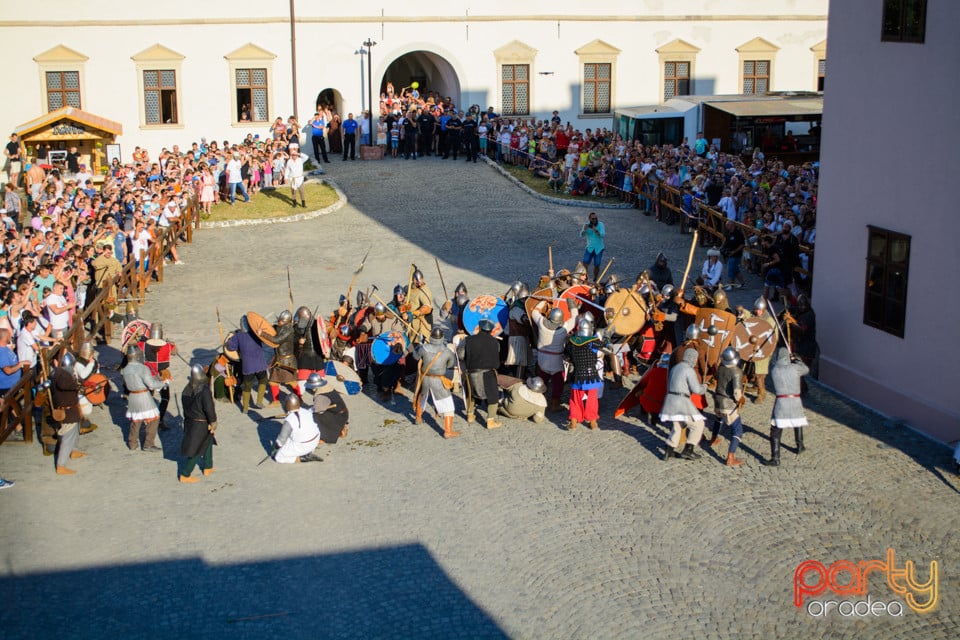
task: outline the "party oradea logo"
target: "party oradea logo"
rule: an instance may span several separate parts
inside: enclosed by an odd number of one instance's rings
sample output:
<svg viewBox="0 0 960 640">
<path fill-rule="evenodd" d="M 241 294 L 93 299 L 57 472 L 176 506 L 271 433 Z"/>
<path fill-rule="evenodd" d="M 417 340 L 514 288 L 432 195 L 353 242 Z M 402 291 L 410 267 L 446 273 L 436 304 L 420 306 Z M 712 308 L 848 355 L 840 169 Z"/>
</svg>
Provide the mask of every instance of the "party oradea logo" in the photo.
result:
<svg viewBox="0 0 960 640">
<path fill-rule="evenodd" d="M 797 608 L 805 608 L 810 616 L 821 618 L 835 613 L 844 617 L 879 617 L 886 616 L 903 617 L 906 610 L 924 614 L 933 610 L 938 602 L 938 562 L 930 561 L 926 582 L 918 579 L 914 562 L 910 560 L 904 561 L 902 568 L 897 566 L 894 549 L 888 547 L 885 560 L 862 560 L 856 563 L 846 560 L 838 560 L 827 566 L 816 560 L 807 560 L 799 564 L 794 573 L 794 603 Z M 882 583 L 881 576 L 891 592 L 900 598 L 885 599 L 878 593 L 868 593 L 868 587 L 872 586 L 876 592 Z"/>
</svg>

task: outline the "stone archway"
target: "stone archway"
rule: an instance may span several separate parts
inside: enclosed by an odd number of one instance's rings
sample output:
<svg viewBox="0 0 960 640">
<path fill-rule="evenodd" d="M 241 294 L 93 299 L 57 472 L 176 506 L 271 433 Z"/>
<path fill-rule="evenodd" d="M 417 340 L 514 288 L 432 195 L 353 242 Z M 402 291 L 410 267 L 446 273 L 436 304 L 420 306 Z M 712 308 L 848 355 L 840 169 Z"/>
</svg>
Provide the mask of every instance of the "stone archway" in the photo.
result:
<svg viewBox="0 0 960 640">
<path fill-rule="evenodd" d="M 380 81 L 378 94 L 387 92 L 387 82 L 391 83 L 399 96 L 403 88 L 408 87 L 414 82 L 418 82 L 421 95 L 425 96 L 434 93 L 441 98 L 450 97 L 455 105 L 460 106 L 461 92 L 460 80 L 454 68 L 444 57 L 430 51 L 418 50 L 401 55 L 389 64 Z"/>
<path fill-rule="evenodd" d="M 342 95 L 338 90 L 328 87 L 318 93 L 315 103 L 315 108 L 318 109 L 322 106 L 326 106 L 332 111 L 339 113 L 343 118 L 342 108 L 343 100 Z"/>
</svg>

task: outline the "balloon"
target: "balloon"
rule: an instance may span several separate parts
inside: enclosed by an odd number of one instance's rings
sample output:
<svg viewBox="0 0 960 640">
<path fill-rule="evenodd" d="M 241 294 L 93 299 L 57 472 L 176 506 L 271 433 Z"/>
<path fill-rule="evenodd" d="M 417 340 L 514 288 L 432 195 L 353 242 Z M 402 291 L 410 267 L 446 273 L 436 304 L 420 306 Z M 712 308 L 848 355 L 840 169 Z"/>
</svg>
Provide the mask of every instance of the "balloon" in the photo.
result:
<svg viewBox="0 0 960 640">
<path fill-rule="evenodd" d="M 414 89 L 418 89 L 419 87 L 419 83 L 415 81 L 411 84 L 411 87 Z"/>
</svg>

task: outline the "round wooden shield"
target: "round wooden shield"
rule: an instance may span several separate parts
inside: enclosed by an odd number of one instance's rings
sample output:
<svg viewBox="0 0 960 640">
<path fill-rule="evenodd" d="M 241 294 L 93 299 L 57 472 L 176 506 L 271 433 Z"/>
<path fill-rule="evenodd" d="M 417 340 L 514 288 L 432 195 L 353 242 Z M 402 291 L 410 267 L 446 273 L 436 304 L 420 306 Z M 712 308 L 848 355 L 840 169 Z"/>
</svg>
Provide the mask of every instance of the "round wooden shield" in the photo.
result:
<svg viewBox="0 0 960 640">
<path fill-rule="evenodd" d="M 358 374 L 345 363 L 331 360 L 326 362 L 325 367 L 325 377 L 332 389 L 336 390 L 345 395 L 358 395 L 361 391 L 362 385 Z"/>
<path fill-rule="evenodd" d="M 509 314 L 509 309 L 506 303 L 500 298 L 489 295 L 479 295 L 469 302 L 463 312 L 463 323 L 466 332 L 471 335 L 475 334 L 479 331 L 478 324 L 482 318 L 488 318 L 493 321 L 495 326 L 491 334 L 495 336 L 503 334 L 508 326 Z"/>
<path fill-rule="evenodd" d="M 224 345 L 223 350 L 224 354 L 229 360 L 236 361 L 240 361 L 239 353 L 235 350 L 231 350 L 225 346 L 237 332 L 233 330 L 229 332 L 224 340 Z"/>
<path fill-rule="evenodd" d="M 127 347 L 131 344 L 136 344 L 144 337 L 149 336 L 151 324 L 141 319 L 134 319 L 125 326 L 122 332 L 121 345 L 121 351 L 125 352 Z"/>
<path fill-rule="evenodd" d="M 555 301 L 553 306 L 561 309 L 564 315 L 564 322 L 570 318 L 570 311 L 568 307 L 567 300 L 571 299 L 575 300 L 578 306 L 584 305 L 581 299 L 591 300 L 590 287 L 586 285 L 578 284 L 565 289 L 559 296 L 561 300 Z"/>
<path fill-rule="evenodd" d="M 371 355 L 374 361 L 381 365 L 388 365 L 396 363 L 404 354 L 409 344 L 409 340 L 404 332 L 400 331 L 391 331 L 378 336 L 373 340 L 371 350 Z M 399 348 L 395 352 L 394 348 L 395 346 Z"/>
<path fill-rule="evenodd" d="M 604 315 L 606 319 L 608 328 L 618 335 L 623 336 L 629 336 L 641 331 L 646 321 L 646 304 L 641 295 L 630 289 L 621 289 L 609 295 L 605 303 Z"/>
<path fill-rule="evenodd" d="M 734 328 L 731 345 L 736 350 L 743 361 L 761 360 L 773 356 L 778 340 L 776 329 L 762 318 L 752 317 L 741 320 Z"/>
<path fill-rule="evenodd" d="M 108 379 L 103 374 L 97 373 L 93 373 L 83 383 L 84 389 L 84 393 L 91 404 L 99 406 L 105 402 L 109 396 L 111 388 Z"/>
<path fill-rule="evenodd" d="M 527 317 L 530 318 L 532 324 L 533 310 L 543 303 L 545 299 L 549 299 L 553 296 L 551 289 L 547 288 L 541 288 L 536 291 L 523 302 L 527 313 Z"/>
<path fill-rule="evenodd" d="M 272 339 L 277 334 L 272 324 L 263 317 L 256 313 L 251 311 L 246 314 L 247 322 L 250 327 L 250 332 L 264 343 L 271 347 L 277 348 L 278 344 Z"/>
<path fill-rule="evenodd" d="M 736 316 L 729 311 L 707 307 L 698 309 L 695 322 L 700 331 L 699 339 L 707 348 L 707 364 L 712 367 L 719 364 L 721 352 L 732 342 L 733 330 L 736 324 Z M 717 331 L 713 336 L 709 334 L 710 327 L 715 327 Z"/>
</svg>

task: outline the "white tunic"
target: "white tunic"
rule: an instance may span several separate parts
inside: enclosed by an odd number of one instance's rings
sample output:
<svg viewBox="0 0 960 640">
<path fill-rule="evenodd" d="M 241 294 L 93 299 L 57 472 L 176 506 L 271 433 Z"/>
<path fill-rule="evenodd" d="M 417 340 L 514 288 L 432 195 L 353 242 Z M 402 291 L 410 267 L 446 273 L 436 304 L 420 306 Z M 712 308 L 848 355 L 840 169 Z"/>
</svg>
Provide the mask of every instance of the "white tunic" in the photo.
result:
<svg viewBox="0 0 960 640">
<path fill-rule="evenodd" d="M 283 442 L 278 441 L 279 448 L 274 456 L 274 460 L 279 463 L 295 463 L 298 457 L 311 453 L 319 443 L 320 434 L 319 429 L 313 418 L 312 409 L 302 407 L 296 411 L 292 412 L 286 417 L 281 435 L 289 426 L 290 434 Z"/>
</svg>

